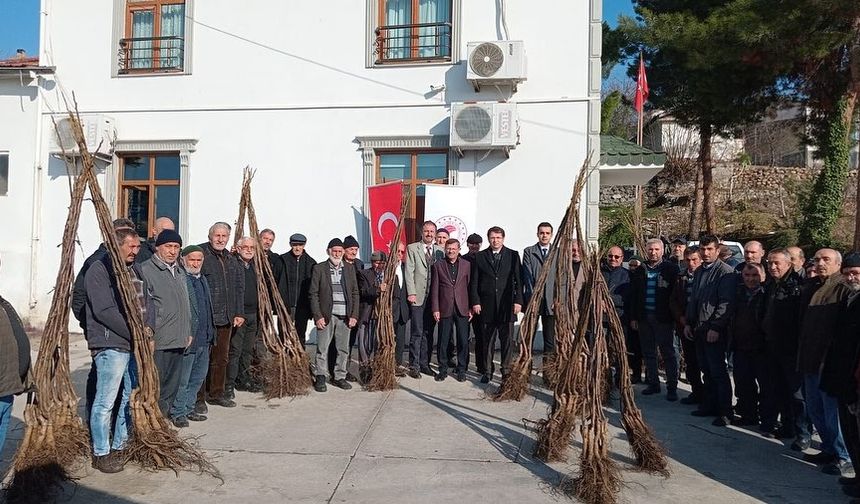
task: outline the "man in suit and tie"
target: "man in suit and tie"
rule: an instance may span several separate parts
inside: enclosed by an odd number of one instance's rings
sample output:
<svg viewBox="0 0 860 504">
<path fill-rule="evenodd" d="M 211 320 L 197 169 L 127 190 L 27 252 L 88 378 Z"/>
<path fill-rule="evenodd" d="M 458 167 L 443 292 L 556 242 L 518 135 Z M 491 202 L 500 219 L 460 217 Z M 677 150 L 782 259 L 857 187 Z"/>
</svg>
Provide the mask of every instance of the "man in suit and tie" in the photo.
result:
<svg viewBox="0 0 860 504">
<path fill-rule="evenodd" d="M 431 303 L 434 319 L 439 325 L 437 356 L 439 368 L 435 381 L 442 381 L 446 379 L 449 366 L 452 364 L 447 351 L 452 330 L 456 328 L 457 348 L 456 379 L 461 382 L 465 381 L 469 358 L 469 322 L 471 315 L 469 304 L 469 285 L 471 277 L 471 266 L 469 262 L 460 258 L 460 244 L 458 239 L 448 239 L 445 245 L 445 260 L 437 261 L 433 267 L 431 283 Z"/>
<path fill-rule="evenodd" d="M 333 238 L 328 245 L 328 260 L 313 267 L 309 292 L 311 312 L 317 332 L 317 344 L 314 369 L 315 377 L 314 389 L 318 392 L 325 392 L 327 388 L 325 381 L 328 364 L 328 349 L 331 342 L 335 341 L 337 352 L 333 381 L 334 385 L 345 390 L 352 388 L 346 379 L 349 351 L 349 334 L 351 329 L 356 326 L 359 312 L 359 294 L 355 267 L 343 260 L 344 252 L 344 243 L 338 238 Z"/>
<path fill-rule="evenodd" d="M 435 376 L 429 365 L 432 348 L 433 332 L 435 325 L 429 300 L 429 294 L 431 282 L 431 269 L 434 263 L 443 257 L 443 249 L 435 244 L 436 226 L 433 221 L 425 221 L 422 226 L 422 240 L 407 246 L 406 281 L 407 299 L 411 306 L 411 328 L 409 366 L 408 376 L 415 378 L 420 378 L 422 373 L 431 376 Z"/>
<path fill-rule="evenodd" d="M 472 276 L 470 284 L 470 300 L 472 304 L 472 311 L 482 317 L 481 345 L 476 345 L 476 360 L 479 364 L 479 371 L 482 375 L 481 383 L 489 383 L 494 372 L 493 358 L 496 339 L 500 340 L 502 381 L 506 380 L 511 368 L 512 354 L 512 335 L 515 318 L 520 313 L 523 302 L 523 290 L 521 276 L 521 263 L 518 253 L 504 246 L 505 231 L 501 228 L 496 226 L 489 228 L 487 235 L 490 246 L 478 253 L 472 266 Z"/>
<path fill-rule="evenodd" d="M 397 365 L 395 373 L 399 378 L 407 375 L 408 368 L 403 365 L 403 355 L 406 348 L 406 330 L 410 320 L 410 304 L 407 300 L 407 296 L 405 292 L 405 276 L 407 256 L 406 251 L 406 245 L 402 242 L 397 245 L 397 256 L 398 265 L 396 269 L 396 281 L 392 287 L 393 318 L 395 337 L 395 349 L 396 353 L 395 360 Z"/>
<path fill-rule="evenodd" d="M 522 277 L 524 289 L 524 304 L 527 306 L 532 296 L 536 282 L 544 266 L 547 262 L 553 233 L 553 226 L 547 222 L 543 222 L 538 225 L 537 234 L 538 242 L 534 245 L 524 249 L 522 261 Z M 547 278 L 544 292 L 540 302 L 539 312 L 541 324 L 543 341 L 543 361 L 545 364 L 555 351 L 555 341 L 553 308 L 555 291 L 554 263 Z"/>
</svg>

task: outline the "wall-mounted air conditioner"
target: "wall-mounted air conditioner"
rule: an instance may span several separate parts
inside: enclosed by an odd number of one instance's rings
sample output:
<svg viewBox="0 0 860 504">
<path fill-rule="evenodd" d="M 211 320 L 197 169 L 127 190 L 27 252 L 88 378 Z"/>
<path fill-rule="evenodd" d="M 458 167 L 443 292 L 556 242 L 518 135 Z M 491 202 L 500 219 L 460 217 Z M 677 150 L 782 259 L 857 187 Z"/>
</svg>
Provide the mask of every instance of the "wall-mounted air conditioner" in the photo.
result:
<svg viewBox="0 0 860 504">
<path fill-rule="evenodd" d="M 480 91 L 481 85 L 502 85 L 511 86 L 513 91 L 516 91 L 517 84 L 527 80 L 526 58 L 523 41 L 487 41 L 485 42 L 471 42 L 467 43 L 468 57 L 467 79 L 473 84 L 476 91 Z"/>
<path fill-rule="evenodd" d="M 87 150 L 96 157 L 111 158 L 113 151 L 113 145 L 116 138 L 116 129 L 112 118 L 102 115 L 81 116 L 81 124 L 86 142 Z M 73 135 L 70 119 L 67 117 L 57 120 L 57 127 L 51 134 L 51 153 L 61 153 L 65 150 L 66 154 L 79 155 L 79 150 Z"/>
<path fill-rule="evenodd" d="M 449 142 L 451 147 L 460 150 L 483 150 L 502 149 L 507 151 L 517 146 L 519 139 L 516 102 L 479 102 L 467 103 L 452 103 L 451 107 L 450 130 Z"/>
</svg>

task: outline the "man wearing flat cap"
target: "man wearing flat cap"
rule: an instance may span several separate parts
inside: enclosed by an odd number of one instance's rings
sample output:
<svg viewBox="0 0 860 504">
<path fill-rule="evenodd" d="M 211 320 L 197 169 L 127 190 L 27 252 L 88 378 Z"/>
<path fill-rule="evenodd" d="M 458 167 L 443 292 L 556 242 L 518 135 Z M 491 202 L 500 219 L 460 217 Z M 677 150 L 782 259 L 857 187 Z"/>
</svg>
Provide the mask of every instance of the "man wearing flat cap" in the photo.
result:
<svg viewBox="0 0 860 504">
<path fill-rule="evenodd" d="M 155 243 L 156 252 L 151 258 L 140 265 L 141 274 L 147 286 L 151 305 L 146 314 L 146 324 L 154 333 L 155 346 L 154 361 L 159 373 L 160 385 L 159 406 L 163 415 L 169 418 L 169 413 L 179 388 L 181 367 L 184 351 L 192 343 L 191 320 L 189 298 L 185 274 L 178 262 L 179 253 L 182 245 L 182 239 L 176 231 L 165 229 L 157 237 Z"/>
<path fill-rule="evenodd" d="M 281 255 L 283 272 L 279 280 L 279 290 L 290 315 L 293 319 L 301 346 L 305 345 L 308 322 L 311 317 L 309 291 L 313 266 L 317 263 L 305 250 L 307 239 L 302 233 L 296 233 L 289 236 L 290 250 Z"/>
<path fill-rule="evenodd" d="M 687 270 L 687 266 L 685 260 L 685 251 L 687 247 L 687 243 L 685 239 L 679 236 L 673 239 L 670 244 L 670 256 L 668 260 L 669 262 L 677 265 L 679 269 L 679 273 Z"/>
<path fill-rule="evenodd" d="M 326 392 L 326 375 L 328 368 L 328 350 L 330 343 L 334 340 L 337 350 L 337 355 L 334 371 L 333 385 L 346 390 L 352 388 L 346 378 L 349 350 L 349 334 L 351 329 L 357 325 L 359 310 L 359 290 L 354 266 L 344 261 L 344 243 L 338 238 L 333 238 L 327 246 L 328 260 L 313 267 L 309 291 L 311 312 L 315 324 L 317 336 L 317 346 L 314 365 L 315 380 L 314 387 L 317 392 Z"/>
</svg>

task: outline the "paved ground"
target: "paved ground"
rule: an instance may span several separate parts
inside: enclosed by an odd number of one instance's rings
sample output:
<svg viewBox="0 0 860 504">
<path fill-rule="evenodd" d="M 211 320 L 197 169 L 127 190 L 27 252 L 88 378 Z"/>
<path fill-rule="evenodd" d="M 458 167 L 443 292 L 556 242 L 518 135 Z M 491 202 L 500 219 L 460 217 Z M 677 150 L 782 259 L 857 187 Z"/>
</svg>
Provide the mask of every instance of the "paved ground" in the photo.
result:
<svg viewBox="0 0 860 504">
<path fill-rule="evenodd" d="M 214 458 L 225 482 L 190 473 L 147 473 L 130 466 L 121 474 L 105 475 L 85 467 L 76 486 L 71 486 L 61 502 L 95 504 L 106 503 L 233 503 L 252 498 L 254 504 L 290 502 L 328 503 L 395 502 L 423 503 L 454 502 L 565 502 L 552 490 L 563 476 L 576 468 L 576 440 L 569 464 L 545 464 L 531 457 L 535 434 L 522 421 L 545 418 L 550 393 L 537 386 L 533 394 L 520 403 L 494 403 L 484 398 L 486 388 L 471 374 L 469 382 L 401 379 L 399 389 L 386 393 L 368 393 L 357 388 L 347 392 L 329 386 L 329 391 L 292 400 L 265 401 L 254 395 L 239 392 L 237 409 L 210 408 L 210 419 L 182 431 L 199 438 L 201 446 Z M 778 441 L 762 438 L 756 432 L 739 428 L 713 428 L 708 420 L 689 416 L 690 408 L 658 397 L 636 397 L 648 421 L 670 452 L 672 477 L 664 480 L 633 471 L 617 412 L 610 410 L 613 457 L 623 469 L 622 503 L 718 503 L 735 502 L 812 503 L 845 502 L 834 477 L 824 475 Z M 90 360 L 83 340 L 73 337 L 72 358 L 73 379 L 82 392 Z M 23 431 L 22 417 L 23 401 L 16 401 L 13 425 L 0 466 L 4 472 Z"/>
</svg>

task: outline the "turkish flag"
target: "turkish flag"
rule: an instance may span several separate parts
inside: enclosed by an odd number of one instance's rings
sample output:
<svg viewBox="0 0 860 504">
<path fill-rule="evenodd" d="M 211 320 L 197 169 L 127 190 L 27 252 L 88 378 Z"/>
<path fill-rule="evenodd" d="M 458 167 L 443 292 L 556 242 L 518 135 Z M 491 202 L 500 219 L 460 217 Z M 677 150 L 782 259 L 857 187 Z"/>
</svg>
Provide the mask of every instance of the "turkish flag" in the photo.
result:
<svg viewBox="0 0 860 504">
<path fill-rule="evenodd" d="M 637 112 L 642 113 L 644 105 L 648 98 L 649 92 L 648 84 L 643 60 L 640 54 L 640 63 L 637 78 L 637 87 L 634 102 L 634 106 Z"/>
<path fill-rule="evenodd" d="M 400 212 L 402 193 L 402 182 L 392 182 L 368 187 L 368 195 L 371 239 L 372 251 L 382 251 L 387 254 L 390 250 L 390 246 L 395 234 L 400 217 Z M 401 233 L 401 242 L 405 243 L 405 233 Z"/>
</svg>

